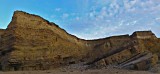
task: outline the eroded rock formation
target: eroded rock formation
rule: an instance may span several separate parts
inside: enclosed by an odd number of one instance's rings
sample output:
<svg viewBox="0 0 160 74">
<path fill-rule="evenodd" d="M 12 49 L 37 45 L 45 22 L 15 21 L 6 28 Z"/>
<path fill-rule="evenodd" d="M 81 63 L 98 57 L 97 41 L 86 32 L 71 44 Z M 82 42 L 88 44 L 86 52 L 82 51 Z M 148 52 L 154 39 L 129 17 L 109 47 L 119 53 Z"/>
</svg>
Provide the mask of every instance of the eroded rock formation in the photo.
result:
<svg viewBox="0 0 160 74">
<path fill-rule="evenodd" d="M 54 69 L 58 67 L 67 66 L 65 65 L 75 64 L 83 62 L 85 66 L 86 65 L 93 65 L 96 67 L 104 66 L 109 65 L 113 65 L 119 68 L 135 69 L 140 70 L 145 70 L 152 66 L 154 66 L 157 62 L 160 56 L 160 45 L 160 39 L 159 39 L 150 31 L 140 31 L 134 32 L 131 36 L 129 35 L 114 36 L 102 39 L 92 40 L 86 40 L 80 39 L 75 36 L 69 34 L 64 30 L 60 28 L 54 23 L 48 21 L 39 16 L 31 14 L 21 11 L 15 11 L 11 21 L 8 27 L 4 30 L 0 30 L 0 69 L 3 70 L 43 70 Z"/>
</svg>

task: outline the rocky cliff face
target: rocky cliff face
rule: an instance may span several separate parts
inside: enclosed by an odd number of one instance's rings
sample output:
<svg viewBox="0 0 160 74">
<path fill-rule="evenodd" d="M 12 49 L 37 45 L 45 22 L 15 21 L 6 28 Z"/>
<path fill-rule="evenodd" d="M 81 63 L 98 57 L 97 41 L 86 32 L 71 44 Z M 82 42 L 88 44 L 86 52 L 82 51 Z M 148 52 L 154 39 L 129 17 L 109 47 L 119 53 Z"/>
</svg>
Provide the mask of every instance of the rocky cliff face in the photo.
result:
<svg viewBox="0 0 160 74">
<path fill-rule="evenodd" d="M 146 70 L 153 66 L 158 62 L 159 52 L 160 51 L 159 47 L 160 43 L 156 36 L 150 31 L 138 31 L 136 32 L 134 32 L 131 36 L 127 35 L 117 36 L 110 37 L 105 40 L 104 38 L 103 41 L 105 42 L 103 42 L 99 45 L 94 46 L 92 49 L 93 49 L 92 53 L 89 52 L 87 56 L 90 60 L 86 63 L 89 65 L 94 65 L 96 67 L 104 67 L 108 65 L 114 65 L 115 67 L 122 68 L 133 69 L 142 70 Z M 135 35 L 135 33 L 139 34 L 137 35 Z M 98 39 L 97 41 L 99 41 Z"/>
<path fill-rule="evenodd" d="M 5 30 L 4 29 L 0 29 L 0 35 L 2 35 L 3 34 Z"/>
<path fill-rule="evenodd" d="M 0 37 L 1 35 L 0 42 L 0 69 L 3 70 L 37 70 L 54 69 L 58 67 L 67 66 L 65 65 L 75 64 L 83 62 L 85 66 L 86 65 L 94 65 L 94 67 L 97 67 L 109 65 L 114 65 L 120 68 L 134 69 L 143 70 L 149 68 L 149 66 L 153 66 L 157 63 L 160 50 L 160 40 L 150 31 L 138 31 L 134 33 L 130 37 L 129 35 L 115 36 L 110 37 L 102 39 L 92 40 L 86 40 L 80 39 L 74 36 L 69 34 L 64 30 L 60 28 L 54 23 L 48 21 L 39 16 L 20 11 L 15 11 L 12 20 L 6 30 L 0 30 Z"/>
<path fill-rule="evenodd" d="M 4 29 L 0 29 L 0 41 L 1 39 L 2 34 L 6 31 Z"/>
<path fill-rule="evenodd" d="M 20 69 L 24 70 L 35 69 L 50 69 L 61 66 L 65 65 L 71 62 L 75 63 L 79 61 L 87 50 L 86 51 L 86 47 L 84 43 L 79 41 L 75 36 L 70 35 L 64 31 L 65 30 L 59 28 L 56 24 L 48 22 L 48 21 L 40 17 L 35 15 L 31 15 L 27 13 L 19 11 L 15 11 L 12 20 L 5 32 L 2 36 L 1 52 L 2 58 L 1 56 L 2 67 L 7 70 L 13 69 Z M 69 60 L 72 59 L 74 60 Z"/>
</svg>

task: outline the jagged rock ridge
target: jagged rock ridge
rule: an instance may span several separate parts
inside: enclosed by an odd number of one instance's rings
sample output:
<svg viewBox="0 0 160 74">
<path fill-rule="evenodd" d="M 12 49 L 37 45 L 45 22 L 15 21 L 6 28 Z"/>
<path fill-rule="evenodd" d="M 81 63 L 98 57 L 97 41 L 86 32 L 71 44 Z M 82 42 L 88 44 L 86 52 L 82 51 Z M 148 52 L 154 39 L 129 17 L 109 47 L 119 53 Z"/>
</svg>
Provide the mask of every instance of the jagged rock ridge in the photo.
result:
<svg viewBox="0 0 160 74">
<path fill-rule="evenodd" d="M 145 70 L 152 66 L 156 65 L 157 62 L 159 57 L 160 47 L 160 40 L 150 31 L 139 31 L 135 32 L 130 36 L 128 35 L 114 36 L 102 39 L 92 40 L 86 40 L 80 39 L 74 36 L 69 34 L 64 30 L 60 28 L 54 23 L 48 21 L 44 19 L 39 16 L 31 14 L 21 11 L 15 11 L 12 20 L 6 30 L 0 30 L 0 69 L 3 70 L 40 70 L 53 69 L 71 64 L 84 63 L 84 65 L 92 65 L 95 67 L 102 67 L 109 65 L 113 65 L 119 68 L 136 69 L 141 70 Z"/>
</svg>

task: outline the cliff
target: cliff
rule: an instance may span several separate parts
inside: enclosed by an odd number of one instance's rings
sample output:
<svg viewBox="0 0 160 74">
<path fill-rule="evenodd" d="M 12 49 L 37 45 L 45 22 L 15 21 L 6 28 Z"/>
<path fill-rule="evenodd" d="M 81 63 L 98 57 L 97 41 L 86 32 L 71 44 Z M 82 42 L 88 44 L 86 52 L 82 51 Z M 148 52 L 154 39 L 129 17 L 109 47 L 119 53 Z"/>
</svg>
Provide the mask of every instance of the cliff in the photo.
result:
<svg viewBox="0 0 160 74">
<path fill-rule="evenodd" d="M 5 32 L 2 36 L 2 42 L 0 50 L 1 50 L 1 59 L 2 65 L 4 69 L 8 70 L 12 69 L 11 67 L 10 69 L 10 64 L 16 65 L 16 66 L 12 68 L 27 70 L 34 68 L 32 69 L 51 69 L 52 67 L 54 68 L 65 65 L 69 63 L 71 58 L 72 59 L 74 60 L 70 62 L 77 62 L 79 61 L 87 50 L 85 44 L 81 42 L 79 42 L 77 38 L 67 33 L 62 29 L 59 28 L 56 24 L 48 22 L 48 21 L 38 16 L 29 14 L 25 12 L 19 11 L 15 11 L 11 21 L 8 27 Z"/>
<path fill-rule="evenodd" d="M 2 35 L 4 33 L 5 29 L 0 29 L 0 35 Z"/>
<path fill-rule="evenodd" d="M 94 65 L 94 67 L 97 67 L 109 65 L 116 65 L 117 67 L 130 69 L 134 69 L 143 70 L 148 68 L 148 64 L 149 66 L 153 66 L 158 62 L 159 48 L 160 40 L 150 31 L 138 31 L 132 34 L 131 36 L 129 35 L 114 36 L 102 39 L 90 40 L 86 40 L 77 38 L 77 37 L 67 33 L 67 32 L 59 27 L 54 23 L 48 21 L 37 15 L 31 14 L 21 11 L 15 11 L 11 21 L 6 30 L 0 30 L 0 37 L 1 35 L 0 42 L 0 69 L 3 70 L 43 70 L 54 69 L 60 67 L 66 66 L 72 64 L 84 63 L 84 65 Z"/>
</svg>

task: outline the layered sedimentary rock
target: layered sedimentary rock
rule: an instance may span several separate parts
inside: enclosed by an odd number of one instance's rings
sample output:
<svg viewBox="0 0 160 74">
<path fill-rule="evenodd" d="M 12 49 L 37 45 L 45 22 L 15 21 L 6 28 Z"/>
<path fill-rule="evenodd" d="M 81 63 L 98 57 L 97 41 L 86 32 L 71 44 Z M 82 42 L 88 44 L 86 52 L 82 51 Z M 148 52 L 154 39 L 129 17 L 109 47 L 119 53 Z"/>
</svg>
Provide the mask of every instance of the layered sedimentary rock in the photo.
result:
<svg viewBox="0 0 160 74">
<path fill-rule="evenodd" d="M 102 39 L 90 40 L 86 40 L 80 39 L 75 36 L 69 34 L 64 30 L 60 28 L 54 23 L 48 21 L 44 19 L 39 16 L 20 11 L 15 11 L 12 20 L 6 30 L 0 30 L 0 64 L 0 69 L 3 70 L 43 70 L 54 69 L 60 67 L 67 66 L 65 65 L 75 64 L 83 62 L 85 66 L 86 65 L 93 65 L 96 67 L 111 65 L 113 65 L 119 68 L 136 69 L 141 70 L 145 70 L 152 66 L 154 66 L 157 62 L 159 58 L 160 48 L 160 40 L 150 31 L 139 31 L 135 32 L 130 36 L 131 35 L 126 35 L 114 36 Z"/>
<path fill-rule="evenodd" d="M 117 36 L 109 37 L 108 40 L 106 40 L 100 45 L 94 47 L 92 53 L 89 52 L 90 55 L 86 55 L 89 57 L 86 57 L 91 59 L 85 64 L 91 65 L 92 64 L 93 64 L 98 67 L 101 66 L 113 65 L 119 68 L 135 69 L 140 70 L 146 70 L 155 65 L 158 61 L 158 57 L 160 49 L 159 50 L 160 46 L 159 47 L 160 43 L 158 38 L 150 31 L 136 31 L 138 32 L 134 32 L 130 37 L 129 35 Z M 92 57 L 93 56 L 95 57 Z"/>
<path fill-rule="evenodd" d="M 7 70 L 11 70 L 12 68 L 18 70 L 30 70 L 46 69 L 50 69 L 61 66 L 65 65 L 71 62 L 74 63 L 78 62 L 82 57 L 86 51 L 86 48 L 84 43 L 79 41 L 79 39 L 74 36 L 70 35 L 64 31 L 65 30 L 59 28 L 56 24 L 48 22 L 48 21 L 40 17 L 35 15 L 31 15 L 27 13 L 19 11 L 15 11 L 12 20 L 5 32 L 2 36 L 2 42 L 0 50 L 1 50 L 1 64 L 3 69 Z"/>
<path fill-rule="evenodd" d="M 151 39 L 156 39 L 158 38 L 154 35 L 156 34 L 154 34 L 150 31 L 145 31 L 147 32 L 141 31 L 136 31 L 138 32 L 134 32 L 131 36 L 134 38 L 142 39 L 146 39 L 153 38 Z"/>
</svg>

